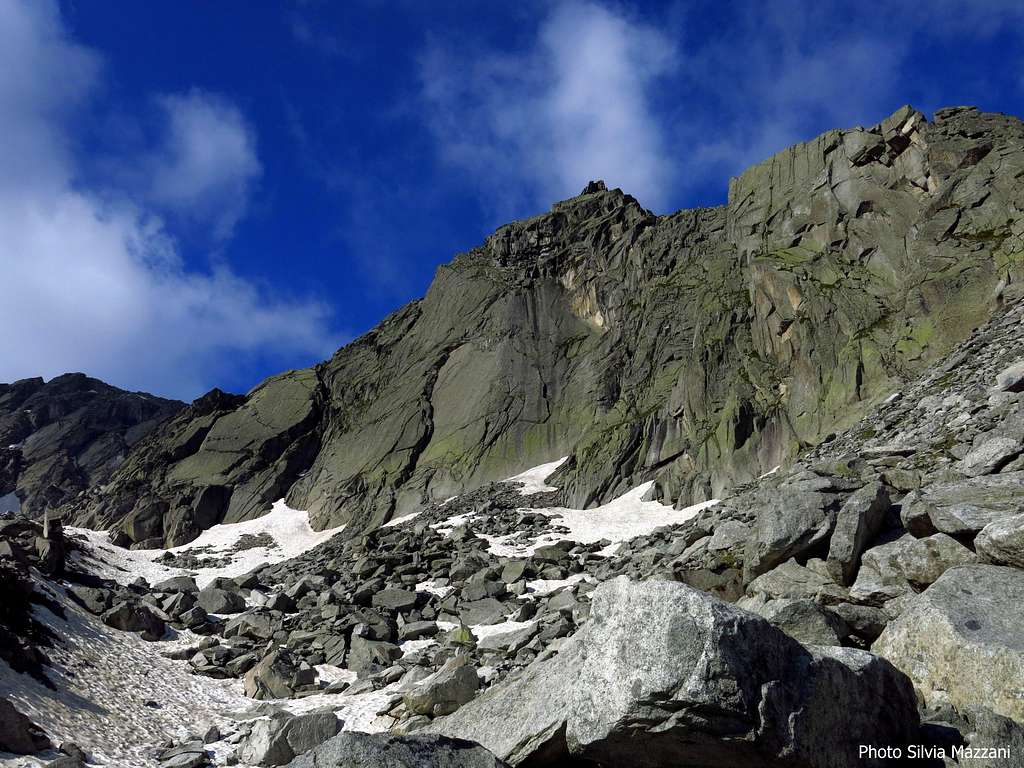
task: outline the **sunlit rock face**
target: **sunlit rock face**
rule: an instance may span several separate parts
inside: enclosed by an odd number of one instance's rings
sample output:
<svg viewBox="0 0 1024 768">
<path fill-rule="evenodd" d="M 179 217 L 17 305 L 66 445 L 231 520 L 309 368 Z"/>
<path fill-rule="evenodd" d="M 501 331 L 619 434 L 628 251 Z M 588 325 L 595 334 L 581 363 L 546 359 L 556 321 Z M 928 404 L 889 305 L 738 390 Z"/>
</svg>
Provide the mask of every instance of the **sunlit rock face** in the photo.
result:
<svg viewBox="0 0 1024 768">
<path fill-rule="evenodd" d="M 876 401 L 951 349 L 1016 293 L 1024 250 L 1024 126 L 1015 118 L 964 108 L 941 110 L 931 119 L 906 106 L 875 127 L 832 131 L 773 156 L 731 181 L 726 205 L 656 216 L 624 192 L 595 183 L 545 214 L 501 227 L 480 246 L 440 268 L 426 296 L 396 312 L 320 365 L 270 378 L 242 399 L 213 393 L 182 412 L 132 452 L 99 496 L 77 499 L 64 510 L 71 521 L 119 529 L 125 543 L 153 541 L 179 545 L 215 523 L 259 516 L 284 494 L 292 507 L 309 511 L 317 528 L 348 524 L 355 531 L 567 454 L 556 483 L 574 508 L 601 504 L 644 482 L 653 480 L 651 495 L 682 507 L 759 476 L 856 421 Z"/>
</svg>

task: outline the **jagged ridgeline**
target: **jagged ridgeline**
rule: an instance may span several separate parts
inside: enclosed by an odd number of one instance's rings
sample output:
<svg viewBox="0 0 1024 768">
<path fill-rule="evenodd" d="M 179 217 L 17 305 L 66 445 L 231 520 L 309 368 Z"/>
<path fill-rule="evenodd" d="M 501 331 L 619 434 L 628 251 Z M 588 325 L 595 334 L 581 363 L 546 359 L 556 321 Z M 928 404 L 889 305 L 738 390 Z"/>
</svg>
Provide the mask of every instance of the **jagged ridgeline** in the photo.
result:
<svg viewBox="0 0 1024 768">
<path fill-rule="evenodd" d="M 91 487 L 104 482 L 137 443 L 162 422 L 182 408 L 185 404 L 142 393 L 126 392 L 80 373 L 57 376 L 44 384 L 43 378 L 31 378 L 0 385 L 0 512 L 15 511 L 41 519 L 47 509 L 54 509 Z"/>
<path fill-rule="evenodd" d="M 967 336 L 1019 287 L 1024 257 L 1024 126 L 1015 118 L 964 108 L 940 110 L 931 122 L 907 106 L 871 129 L 836 130 L 784 151 L 731 180 L 727 205 L 656 216 L 627 194 L 597 183 L 543 215 L 504 226 L 478 247 L 440 268 L 425 298 L 406 306 L 320 365 L 271 377 L 243 398 L 210 392 L 141 441 L 106 483 L 63 508 L 67 522 L 120 529 L 123 543 L 179 545 L 214 523 L 258 517 L 283 495 L 321 527 L 347 523 L 353 531 L 559 456 L 571 456 L 553 481 L 574 507 L 593 505 L 649 479 L 663 500 L 685 505 L 760 475 L 855 421 L 868 406 Z"/>
</svg>

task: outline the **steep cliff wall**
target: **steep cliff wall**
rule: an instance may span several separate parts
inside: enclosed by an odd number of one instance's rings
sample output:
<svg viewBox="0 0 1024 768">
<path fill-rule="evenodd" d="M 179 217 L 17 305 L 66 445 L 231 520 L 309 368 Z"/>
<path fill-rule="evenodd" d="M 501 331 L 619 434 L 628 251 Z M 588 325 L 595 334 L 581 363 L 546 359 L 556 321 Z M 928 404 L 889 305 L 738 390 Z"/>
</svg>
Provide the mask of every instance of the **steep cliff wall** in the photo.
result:
<svg viewBox="0 0 1024 768">
<path fill-rule="evenodd" d="M 780 153 L 731 181 L 728 205 L 656 217 L 627 195 L 597 183 L 543 215 L 502 227 L 481 246 L 440 268 L 426 296 L 395 313 L 320 366 L 271 378 L 243 399 L 216 397 L 193 405 L 142 443 L 103 489 L 65 509 L 71 521 L 122 528 L 125 542 L 162 539 L 179 544 L 214 522 L 258 516 L 283 494 L 322 526 L 349 523 L 353 531 L 553 458 L 570 455 L 557 480 L 573 505 L 592 505 L 651 478 L 660 497 L 684 504 L 765 472 L 858 418 L 868 405 L 956 343 L 989 317 L 1007 291 L 1016 291 L 1024 255 L 1024 127 L 1017 119 L 965 109 L 940 110 L 932 123 L 907 106 L 874 128 L 831 132 Z"/>
</svg>

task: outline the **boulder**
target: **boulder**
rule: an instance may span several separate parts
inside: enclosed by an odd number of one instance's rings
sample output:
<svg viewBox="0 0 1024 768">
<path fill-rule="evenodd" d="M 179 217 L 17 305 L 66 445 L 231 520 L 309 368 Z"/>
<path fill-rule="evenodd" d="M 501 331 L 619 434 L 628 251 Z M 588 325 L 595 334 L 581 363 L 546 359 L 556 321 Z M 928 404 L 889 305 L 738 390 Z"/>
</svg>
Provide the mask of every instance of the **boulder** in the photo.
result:
<svg viewBox="0 0 1024 768">
<path fill-rule="evenodd" d="M 66 545 L 62 536 L 58 535 L 53 537 L 35 537 L 35 551 L 38 567 L 41 571 L 51 576 L 59 576 L 63 574 L 66 554 Z"/>
<path fill-rule="evenodd" d="M 882 609 L 874 606 L 840 603 L 829 607 L 829 611 L 841 620 L 850 634 L 855 636 L 868 643 L 872 642 L 877 639 L 884 629 L 889 620 L 889 615 Z"/>
<path fill-rule="evenodd" d="M 974 540 L 975 550 L 982 559 L 990 563 L 1024 568 L 1024 515 L 1017 515 L 992 522 L 985 526 Z"/>
<path fill-rule="evenodd" d="M 461 622 L 467 626 L 490 625 L 502 622 L 511 611 L 507 606 L 494 598 L 487 598 L 480 600 L 461 603 L 458 611 Z"/>
<path fill-rule="evenodd" d="M 394 736 L 383 733 L 367 733 L 348 731 L 338 735 L 288 764 L 288 768 L 416 768 L 506 768 L 506 764 L 478 744 L 471 741 L 434 735 L 416 735 Z"/>
<path fill-rule="evenodd" d="M 200 740 L 192 740 L 162 752 L 159 756 L 159 768 L 202 768 L 208 765 L 207 755 L 204 743 Z"/>
<path fill-rule="evenodd" d="M 372 607 L 395 613 L 404 613 L 413 609 L 417 605 L 418 597 L 417 592 L 391 588 L 382 590 L 372 595 L 371 602 Z"/>
<path fill-rule="evenodd" d="M 187 593 L 194 594 L 200 592 L 194 578 L 185 576 L 175 576 L 155 584 L 152 589 L 153 592 L 164 593 Z"/>
<path fill-rule="evenodd" d="M 747 608 L 765 618 L 788 635 L 802 643 L 815 645 L 838 646 L 848 633 L 842 621 L 834 614 L 822 608 L 818 603 L 808 599 L 784 599 L 770 600 L 759 605 L 751 605 Z"/>
<path fill-rule="evenodd" d="M 123 601 L 116 604 L 102 615 L 103 623 L 119 630 L 133 632 L 140 632 L 143 639 L 149 641 L 158 641 L 163 637 L 167 630 L 165 622 L 144 605 L 133 601 Z"/>
<path fill-rule="evenodd" d="M 439 630 L 436 621 L 417 621 L 404 624 L 399 630 L 399 638 L 401 641 L 421 639 L 436 636 Z"/>
<path fill-rule="evenodd" d="M 602 765 L 667 766 L 752 765 L 850 766 L 881 765 L 858 756 L 860 743 L 903 745 L 915 734 L 919 717 L 911 682 L 885 660 L 869 652 L 843 648 L 806 648 L 759 617 L 676 582 L 631 582 L 621 576 L 600 586 L 593 594 L 590 622 L 553 658 L 527 666 L 522 673 L 497 684 L 452 714 L 427 726 L 426 732 L 474 738 L 511 764 L 560 765 L 574 758 Z"/>
<path fill-rule="evenodd" d="M 303 715 L 293 716 L 281 713 L 268 719 L 257 720 L 249 734 L 239 748 L 239 756 L 243 763 L 260 766 L 277 766 L 284 765 L 338 734 L 343 724 L 332 712 L 318 712 Z"/>
<path fill-rule="evenodd" d="M 707 547 L 709 551 L 722 551 L 736 549 L 742 550 L 744 544 L 750 536 L 750 526 L 738 520 L 726 519 L 714 527 L 713 534 L 708 542 Z"/>
<path fill-rule="evenodd" d="M 195 607 L 196 601 L 194 594 L 186 592 L 178 592 L 167 595 L 160 604 L 160 608 L 164 613 L 173 618 L 178 617 Z"/>
<path fill-rule="evenodd" d="M 199 591 L 197 597 L 198 603 L 208 614 L 229 614 L 240 613 L 246 609 L 246 601 L 241 594 L 210 585 Z"/>
<path fill-rule="evenodd" d="M 1019 759 L 1024 753 L 1024 724 L 997 714 L 984 707 L 968 707 L 958 713 L 964 722 L 961 726 L 961 731 L 969 747 L 974 750 L 976 756 L 970 759 L 970 768 L 1004 768 L 1012 763 L 1005 758 L 994 751 L 1000 749 L 1008 750 L 1010 755 Z"/>
<path fill-rule="evenodd" d="M 1024 470 L 930 485 L 926 490 L 909 494 L 901 504 L 901 516 L 908 531 L 919 538 L 938 531 L 954 536 L 975 535 L 990 523 L 1017 514 L 1024 505 Z"/>
<path fill-rule="evenodd" d="M 807 482 L 797 482 L 767 490 L 749 502 L 756 505 L 757 515 L 753 530 L 744 550 L 744 581 L 749 581 L 791 558 L 812 554 L 826 546 L 835 524 L 836 515 L 833 496 L 817 491 L 815 485 Z"/>
<path fill-rule="evenodd" d="M 264 657 L 260 662 L 246 673 L 244 680 L 244 689 L 247 696 L 260 700 L 280 698 L 291 698 L 294 694 L 293 682 L 299 667 L 286 649 L 281 649 L 273 652 Z"/>
<path fill-rule="evenodd" d="M 68 595 L 94 615 L 101 615 L 113 605 L 113 597 L 110 590 L 94 587 L 90 587 L 72 584 L 67 587 Z"/>
<path fill-rule="evenodd" d="M 400 647 L 389 642 L 370 639 L 353 634 L 347 658 L 347 665 L 349 669 L 355 672 L 360 676 L 373 673 L 390 666 L 395 661 L 401 657 L 403 653 Z"/>
<path fill-rule="evenodd" d="M 749 596 L 767 599 L 811 599 L 821 602 L 832 602 L 840 600 L 846 592 L 827 576 L 800 565 L 794 560 L 790 560 L 760 576 L 749 584 L 746 591 Z"/>
<path fill-rule="evenodd" d="M 500 576 L 501 581 L 507 584 L 511 584 L 523 579 L 527 579 L 534 575 L 535 571 L 533 566 L 528 560 L 511 560 L 503 566 Z"/>
<path fill-rule="evenodd" d="M 1016 392 L 1024 391 L 1024 361 L 1018 361 L 1008 366 L 997 374 L 996 379 L 996 387 L 997 391 Z"/>
<path fill-rule="evenodd" d="M 827 561 L 828 571 L 835 581 L 845 586 L 853 583 L 862 552 L 883 528 L 891 504 L 887 488 L 879 482 L 874 482 L 854 492 L 839 510 L 830 543 Z"/>
<path fill-rule="evenodd" d="M 1024 720 L 1024 599 L 1024 572 L 1013 568 L 989 565 L 965 565 L 948 570 L 931 586 L 915 598 L 899 618 L 889 624 L 872 647 L 908 675 L 929 706 L 948 703 L 956 707 L 979 705 L 1016 720 Z"/>
<path fill-rule="evenodd" d="M 996 471 L 1022 452 L 1022 446 L 1020 440 L 1011 437 L 1001 436 L 988 436 L 976 441 L 973 448 L 961 459 L 960 467 L 964 474 L 973 477 L 990 474 Z"/>
<path fill-rule="evenodd" d="M 976 562 L 978 557 L 970 550 L 946 534 L 939 533 L 919 539 L 906 535 L 894 541 L 868 550 L 863 557 L 864 567 L 878 574 L 884 584 L 902 587 L 910 585 L 916 588 L 923 588 L 933 583 L 949 568 Z"/>
<path fill-rule="evenodd" d="M 281 623 L 265 612 L 256 609 L 242 613 L 226 622 L 223 629 L 223 637 L 230 638 L 238 636 L 250 638 L 256 640 L 270 640 L 281 627 Z"/>
<path fill-rule="evenodd" d="M 16 754 L 30 754 L 51 748 L 52 744 L 44 732 L 26 716 L 16 709 L 12 703 L 5 698 L 0 698 L 0 752 L 8 752 Z"/>
<path fill-rule="evenodd" d="M 469 656 L 459 655 L 449 660 L 435 673 L 415 684 L 413 688 L 403 696 L 403 701 L 407 709 L 415 714 L 422 715 L 438 716 L 451 714 L 474 697 L 479 686 L 479 680 L 476 667 L 471 666 Z"/>
<path fill-rule="evenodd" d="M 530 761 L 538 765 L 556 765 L 569 762 L 569 755 L 565 737 L 566 717 L 575 691 L 582 662 L 581 645 L 576 637 L 560 647 L 556 656 L 531 664 L 486 691 L 451 715 L 437 720 L 423 729 L 423 733 L 443 735 L 459 739 L 473 738 L 503 760 L 514 766 Z"/>
</svg>

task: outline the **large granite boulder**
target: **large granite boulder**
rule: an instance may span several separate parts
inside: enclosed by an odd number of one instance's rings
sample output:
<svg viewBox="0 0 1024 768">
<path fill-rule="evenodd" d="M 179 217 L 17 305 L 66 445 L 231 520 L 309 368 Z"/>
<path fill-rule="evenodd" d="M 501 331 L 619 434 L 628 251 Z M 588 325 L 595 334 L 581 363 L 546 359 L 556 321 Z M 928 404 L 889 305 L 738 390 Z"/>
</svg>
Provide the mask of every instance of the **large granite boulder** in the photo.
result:
<svg viewBox="0 0 1024 768">
<path fill-rule="evenodd" d="M 291 654 L 285 649 L 280 649 L 270 653 L 245 674 L 244 681 L 244 691 L 247 696 L 261 700 L 280 698 L 290 698 L 295 692 L 295 677 L 299 668 Z"/>
<path fill-rule="evenodd" d="M 602 584 L 594 593 L 589 624 L 555 658 L 527 667 L 523 674 L 493 687 L 455 713 L 428 726 L 428 732 L 475 739 L 511 764 L 558 765 L 571 758 L 611 765 L 658 766 L 758 765 L 854 766 L 875 765 L 859 756 L 859 744 L 903 745 L 914 735 L 919 720 L 911 682 L 884 659 L 867 652 L 844 648 L 805 647 L 761 618 L 676 582 L 633 582 L 621 577 Z"/>
<path fill-rule="evenodd" d="M 145 605 L 132 600 L 127 600 L 117 603 L 102 615 L 103 623 L 119 630 L 133 632 L 139 632 L 144 640 L 151 641 L 161 640 L 167 630 L 166 623 L 149 608 Z"/>
<path fill-rule="evenodd" d="M 992 522 L 985 526 L 975 539 L 974 543 L 977 554 L 986 561 L 995 564 L 1012 566 L 1024 569 L 1024 515 L 1017 515 Z"/>
<path fill-rule="evenodd" d="M 927 703 L 960 706 L 980 705 L 1017 720 L 1024 720 L 1024 598 L 1024 571 L 994 565 L 965 565 L 948 570 L 933 584 L 914 599 L 898 619 L 890 623 L 872 648 L 908 675 Z"/>
<path fill-rule="evenodd" d="M 1017 514 L 1024 504 L 1024 470 L 933 484 L 921 492 L 911 494 L 903 501 L 901 515 L 908 530 L 916 536 L 924 536 L 937 531 L 953 536 L 974 536 L 990 523 Z"/>
<path fill-rule="evenodd" d="M 888 489 L 882 484 L 876 481 L 854 492 L 838 511 L 835 528 L 830 540 L 827 562 L 829 572 L 838 583 L 847 586 L 853 583 L 862 553 L 883 528 L 891 504 Z"/>
<path fill-rule="evenodd" d="M 506 764 L 478 744 L 465 740 L 433 735 L 392 736 L 384 733 L 353 732 L 341 733 L 310 752 L 288 763 L 288 768 L 505 768 Z"/>
<path fill-rule="evenodd" d="M 829 481 L 818 478 L 797 477 L 777 487 L 768 487 L 744 499 L 756 510 L 755 528 L 747 541 L 744 557 L 744 578 L 749 581 L 791 558 L 806 557 L 813 553 L 825 554 L 835 525 L 839 504 L 835 495 L 828 493 Z"/>
<path fill-rule="evenodd" d="M 283 713 L 255 722 L 250 733 L 240 745 L 239 756 L 244 764 L 260 766 L 278 766 L 287 764 L 295 758 L 322 744 L 341 731 L 342 723 L 332 712 L 317 712 L 294 716 Z"/>
<path fill-rule="evenodd" d="M 862 589 L 865 579 L 877 578 L 881 584 L 890 586 L 900 593 L 905 593 L 915 589 L 922 589 L 933 583 L 947 570 L 956 566 L 974 563 L 978 559 L 974 552 L 946 534 L 939 533 L 919 539 L 907 534 L 894 541 L 874 547 L 863 554 L 862 571 L 852 591 L 856 593 L 859 585 Z"/>
<path fill-rule="evenodd" d="M 477 670 L 466 656 L 456 656 L 443 665 L 433 674 L 415 684 L 413 688 L 403 696 L 403 701 L 407 709 L 415 714 L 437 716 L 451 714 L 474 697 L 479 686 L 479 680 Z"/>
</svg>

